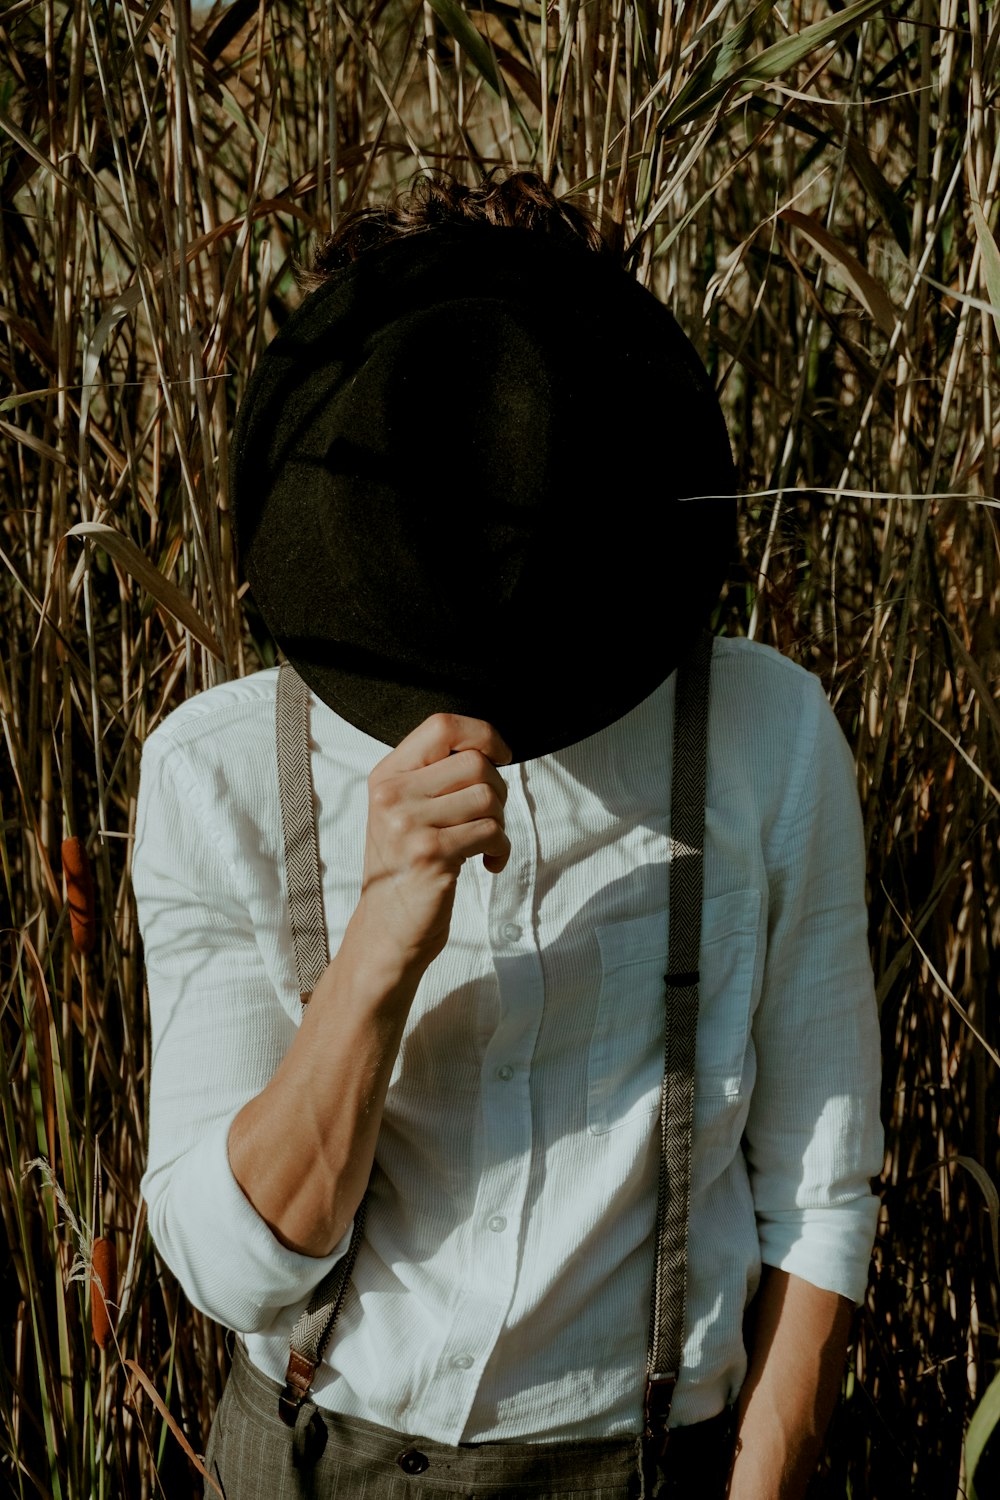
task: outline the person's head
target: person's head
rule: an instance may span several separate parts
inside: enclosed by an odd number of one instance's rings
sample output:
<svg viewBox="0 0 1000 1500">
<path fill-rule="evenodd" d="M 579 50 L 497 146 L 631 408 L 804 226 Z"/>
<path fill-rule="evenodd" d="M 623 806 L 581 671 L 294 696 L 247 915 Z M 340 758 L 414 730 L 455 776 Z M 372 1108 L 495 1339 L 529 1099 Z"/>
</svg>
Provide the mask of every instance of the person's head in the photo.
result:
<svg viewBox="0 0 1000 1500">
<path fill-rule="evenodd" d="M 390 206 L 349 216 L 316 256 L 314 290 L 263 356 L 243 402 L 234 437 L 231 494 L 240 558 L 259 608 L 279 644 L 309 686 L 344 717 L 386 744 L 394 744 L 431 712 L 444 709 L 491 721 L 520 760 L 568 745 L 624 715 L 664 679 L 705 620 L 721 586 L 732 543 L 733 503 L 684 497 L 733 495 L 735 481 L 722 414 L 701 363 L 668 311 L 619 267 L 583 214 L 560 203 L 532 173 L 471 189 L 430 180 Z"/>
<path fill-rule="evenodd" d="M 444 174 L 420 177 L 409 191 L 380 204 L 350 211 L 315 251 L 310 270 L 299 277 L 304 288 L 313 291 L 361 256 L 392 241 L 430 228 L 461 224 L 478 224 L 494 228 L 526 230 L 566 246 L 582 246 L 606 258 L 613 258 L 611 250 L 586 212 L 564 199 L 558 199 L 541 177 L 531 171 L 518 171 L 502 176 L 494 168 L 478 185 L 470 187 Z"/>
</svg>

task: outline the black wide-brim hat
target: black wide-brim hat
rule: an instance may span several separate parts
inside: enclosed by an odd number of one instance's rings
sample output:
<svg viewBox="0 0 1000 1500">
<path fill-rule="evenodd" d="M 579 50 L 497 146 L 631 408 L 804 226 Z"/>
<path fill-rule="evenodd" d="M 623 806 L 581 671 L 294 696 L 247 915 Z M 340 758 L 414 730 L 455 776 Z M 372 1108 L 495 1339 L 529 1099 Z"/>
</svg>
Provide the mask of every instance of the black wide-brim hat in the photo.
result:
<svg viewBox="0 0 1000 1500">
<path fill-rule="evenodd" d="M 471 224 L 429 228 L 367 252 L 307 298 L 262 355 L 238 415 L 231 457 L 231 505 L 241 568 L 272 636 L 309 687 L 343 718 L 390 747 L 437 710 L 468 715 L 494 723 L 520 761 L 554 751 L 593 734 L 630 711 L 671 673 L 718 598 L 734 542 L 735 478 L 724 420 L 702 363 L 667 308 L 603 255 L 530 231 Z"/>
</svg>

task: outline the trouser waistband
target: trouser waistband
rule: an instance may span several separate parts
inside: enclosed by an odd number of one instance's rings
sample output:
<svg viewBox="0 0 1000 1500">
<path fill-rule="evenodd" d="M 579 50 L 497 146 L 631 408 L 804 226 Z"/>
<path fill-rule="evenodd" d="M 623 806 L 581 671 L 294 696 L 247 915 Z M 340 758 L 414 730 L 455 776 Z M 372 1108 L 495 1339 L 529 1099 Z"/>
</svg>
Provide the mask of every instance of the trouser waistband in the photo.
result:
<svg viewBox="0 0 1000 1500">
<path fill-rule="evenodd" d="M 364 1493 L 366 1497 L 459 1497 L 522 1496 L 526 1497 L 591 1496 L 598 1500 L 635 1500 L 641 1493 L 638 1468 L 638 1438 L 592 1439 L 556 1443 L 490 1442 L 453 1446 L 394 1430 L 306 1402 L 292 1430 L 277 1415 L 281 1386 L 258 1370 L 237 1340 L 233 1366 L 210 1451 L 221 1464 L 227 1495 L 266 1494 L 291 1497 L 303 1493 L 336 1496 Z M 656 1495 L 661 1499 L 696 1493 L 704 1500 L 723 1494 L 728 1463 L 729 1411 L 709 1421 L 672 1431 Z M 308 1489 L 296 1489 L 295 1473 L 304 1481 L 309 1473 Z"/>
</svg>

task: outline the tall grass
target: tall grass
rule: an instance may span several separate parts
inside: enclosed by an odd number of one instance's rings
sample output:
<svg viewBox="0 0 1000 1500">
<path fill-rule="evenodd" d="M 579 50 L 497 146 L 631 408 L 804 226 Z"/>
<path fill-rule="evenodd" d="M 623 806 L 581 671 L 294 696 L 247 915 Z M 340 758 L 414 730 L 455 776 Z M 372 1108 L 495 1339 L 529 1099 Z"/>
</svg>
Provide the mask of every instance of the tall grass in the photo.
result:
<svg viewBox="0 0 1000 1500">
<path fill-rule="evenodd" d="M 991 1421 L 987 1404 L 962 1459 L 968 1420 L 997 1373 L 1000 1263 L 997 1210 L 1000 1010 L 997 373 L 998 11 L 953 0 L 827 7 L 814 0 L 563 1 L 247 0 L 194 12 L 184 0 L 13 0 L 0 15 L 0 479 L 3 499 L 3 877 L 12 916 L 3 929 L 3 1221 L 10 1252 L 0 1327 L 0 1471 L 12 1495 L 193 1495 L 200 1482 L 180 1440 L 200 1452 L 227 1365 L 223 1332 L 191 1309 L 150 1248 L 140 1196 L 150 1039 L 129 872 L 140 747 L 148 731 L 187 695 L 274 661 L 274 646 L 236 581 L 226 496 L 229 425 L 256 355 L 298 300 L 295 270 L 336 215 L 441 166 L 470 181 L 492 165 L 531 166 L 595 212 L 641 278 L 669 302 L 708 359 L 728 414 L 744 490 L 740 562 L 718 613 L 721 628 L 771 642 L 821 675 L 855 751 L 868 841 L 872 946 L 883 1018 L 887 1152 L 873 1272 L 817 1495 L 962 1494 Z M 667 471 L 676 433 L 600 432 L 620 453 L 623 486 L 634 444 L 658 444 Z M 987 1445 L 978 1467 L 981 1494 L 994 1456 Z"/>
</svg>

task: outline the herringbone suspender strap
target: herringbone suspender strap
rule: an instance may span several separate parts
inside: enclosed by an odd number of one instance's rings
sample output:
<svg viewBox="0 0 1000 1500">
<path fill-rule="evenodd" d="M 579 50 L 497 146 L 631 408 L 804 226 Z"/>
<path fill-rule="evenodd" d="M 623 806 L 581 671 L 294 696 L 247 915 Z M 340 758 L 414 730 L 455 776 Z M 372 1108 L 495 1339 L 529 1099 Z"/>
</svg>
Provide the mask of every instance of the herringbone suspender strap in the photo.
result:
<svg viewBox="0 0 1000 1500">
<path fill-rule="evenodd" d="M 329 947 L 323 905 L 309 738 L 310 691 L 287 661 L 279 667 L 276 703 L 276 745 L 290 917 L 301 1000 L 305 1004 L 329 961 Z M 364 1198 L 356 1213 L 349 1249 L 316 1288 L 292 1332 L 285 1387 L 279 1402 L 280 1416 L 293 1427 L 298 1409 L 308 1392 L 343 1301 L 363 1231 L 366 1204 Z"/>
<path fill-rule="evenodd" d="M 328 939 L 323 906 L 309 738 L 310 691 L 287 661 L 279 667 L 276 703 L 276 738 L 279 792 L 282 817 L 289 909 L 301 999 L 305 1004 L 329 961 Z"/>
<path fill-rule="evenodd" d="M 661 1458 L 667 1440 L 667 1423 L 682 1356 L 685 1322 L 687 1249 L 702 907 L 708 712 L 712 637 L 703 632 L 678 673 L 675 702 L 668 875 L 669 947 L 665 991 L 665 1047 L 660 1119 L 661 1144 L 655 1233 L 656 1255 L 648 1340 L 644 1435 L 648 1460 Z"/>
<path fill-rule="evenodd" d="M 279 1399 L 279 1415 L 287 1425 L 294 1427 L 298 1410 L 308 1393 L 339 1314 L 347 1291 L 363 1233 L 367 1200 L 363 1198 L 356 1211 L 348 1250 L 316 1287 L 306 1308 L 298 1319 L 292 1332 L 284 1388 Z"/>
</svg>

